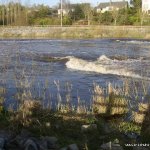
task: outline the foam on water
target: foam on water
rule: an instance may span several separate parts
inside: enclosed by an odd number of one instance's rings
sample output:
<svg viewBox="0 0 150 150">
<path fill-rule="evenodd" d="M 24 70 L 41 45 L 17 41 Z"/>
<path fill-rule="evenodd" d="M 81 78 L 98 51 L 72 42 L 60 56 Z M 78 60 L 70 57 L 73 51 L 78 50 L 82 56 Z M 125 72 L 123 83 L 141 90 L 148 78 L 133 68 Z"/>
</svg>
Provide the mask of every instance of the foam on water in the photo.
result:
<svg viewBox="0 0 150 150">
<path fill-rule="evenodd" d="M 115 40 L 118 42 L 126 43 L 133 44 L 150 44 L 150 41 L 146 41 L 136 40 L 128 40 L 124 41 L 120 40 Z"/>
<path fill-rule="evenodd" d="M 96 60 L 101 61 L 110 61 L 111 59 L 104 55 L 101 56 Z"/>
<path fill-rule="evenodd" d="M 132 64 L 134 60 L 122 60 L 124 61 L 117 60 L 113 60 L 104 55 L 102 55 L 95 61 L 89 61 L 74 57 L 68 57 L 69 60 L 66 63 L 67 68 L 73 69 L 76 70 L 91 72 L 94 72 L 104 74 L 111 74 L 115 75 L 131 77 L 136 78 L 142 78 L 141 76 L 135 73 L 129 69 L 128 68 L 125 62 L 131 63 L 132 61 Z M 135 61 L 137 61 L 136 59 Z"/>
<path fill-rule="evenodd" d="M 121 58 L 119 59 L 113 58 L 113 59 L 106 57 L 108 56 L 103 55 L 101 56 L 96 60 L 101 63 L 105 63 L 109 64 L 107 63 L 111 64 L 115 64 L 120 65 L 118 64 L 122 65 L 123 63 L 123 65 L 128 64 L 134 64 L 132 63 L 136 64 L 134 63 L 138 62 L 140 63 L 141 62 L 143 58 L 141 57 L 138 59 L 134 59 L 128 58 L 124 59 L 126 58 L 122 59 Z"/>
</svg>

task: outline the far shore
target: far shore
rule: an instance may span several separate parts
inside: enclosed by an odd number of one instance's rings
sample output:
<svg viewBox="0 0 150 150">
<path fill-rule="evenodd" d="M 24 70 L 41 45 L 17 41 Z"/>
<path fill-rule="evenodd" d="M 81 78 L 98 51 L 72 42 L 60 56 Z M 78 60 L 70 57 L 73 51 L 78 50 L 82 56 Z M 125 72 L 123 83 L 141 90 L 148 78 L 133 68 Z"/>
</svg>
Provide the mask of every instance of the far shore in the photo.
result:
<svg viewBox="0 0 150 150">
<path fill-rule="evenodd" d="M 3 39 L 15 38 L 16 39 L 40 39 L 38 38 L 44 39 L 48 38 L 55 39 L 79 39 L 98 38 L 127 38 L 146 39 L 150 39 L 150 26 L 99 26 L 101 25 L 93 26 L 88 26 L 84 25 L 86 26 L 62 26 L 64 27 L 58 26 L 3 26 L 0 27 L 0 38 Z"/>
</svg>

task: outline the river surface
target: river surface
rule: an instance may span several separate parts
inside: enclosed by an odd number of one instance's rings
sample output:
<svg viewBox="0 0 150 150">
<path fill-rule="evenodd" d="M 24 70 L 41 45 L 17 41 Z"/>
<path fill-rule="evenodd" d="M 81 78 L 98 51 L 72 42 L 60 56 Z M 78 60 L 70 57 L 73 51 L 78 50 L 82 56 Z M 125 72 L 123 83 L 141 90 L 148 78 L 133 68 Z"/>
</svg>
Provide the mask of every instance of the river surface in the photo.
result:
<svg viewBox="0 0 150 150">
<path fill-rule="evenodd" d="M 16 97 L 17 93 L 28 93 L 23 97 L 35 99 L 43 99 L 43 105 L 47 107 L 49 103 L 52 103 L 61 99 L 61 101 L 66 100 L 68 93 L 72 93 L 69 95 L 72 103 L 76 103 L 79 98 L 86 103 L 90 104 L 92 97 L 93 83 L 96 83 L 104 87 L 110 82 L 121 86 L 125 79 L 132 80 L 138 82 L 144 81 L 145 82 L 149 82 L 150 78 L 150 41 L 141 40 L 125 39 L 120 40 L 114 39 L 105 39 L 83 40 L 53 40 L 45 39 L 43 40 L 0 40 L 0 84 L 6 88 L 5 101 L 6 106 L 16 107 L 17 102 Z"/>
</svg>

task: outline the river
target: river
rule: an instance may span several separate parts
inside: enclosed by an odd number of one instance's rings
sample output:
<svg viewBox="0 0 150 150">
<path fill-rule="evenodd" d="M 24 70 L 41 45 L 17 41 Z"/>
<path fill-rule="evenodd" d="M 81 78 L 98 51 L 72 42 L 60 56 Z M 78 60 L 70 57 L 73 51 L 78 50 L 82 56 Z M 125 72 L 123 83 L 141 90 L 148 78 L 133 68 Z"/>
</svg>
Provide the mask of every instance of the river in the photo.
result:
<svg viewBox="0 0 150 150">
<path fill-rule="evenodd" d="M 6 87 L 5 102 L 5 106 L 15 108 L 17 104 L 16 95 L 22 93 L 28 93 L 25 98 L 39 99 L 43 99 L 43 104 L 46 108 L 50 102 L 53 107 L 59 96 L 61 96 L 61 100 L 65 101 L 68 93 L 72 93 L 70 95 L 71 102 L 76 104 L 79 97 L 84 103 L 90 104 L 92 97 L 93 83 L 96 83 L 105 88 L 109 82 L 116 85 L 121 86 L 126 79 L 138 82 L 144 81 L 148 83 L 150 79 L 150 41 L 146 40 L 122 39 L 121 40 L 115 39 L 99 39 L 77 40 L 52 40 L 48 39 L 34 40 L 14 40 L 0 40 L 0 85 Z"/>
</svg>

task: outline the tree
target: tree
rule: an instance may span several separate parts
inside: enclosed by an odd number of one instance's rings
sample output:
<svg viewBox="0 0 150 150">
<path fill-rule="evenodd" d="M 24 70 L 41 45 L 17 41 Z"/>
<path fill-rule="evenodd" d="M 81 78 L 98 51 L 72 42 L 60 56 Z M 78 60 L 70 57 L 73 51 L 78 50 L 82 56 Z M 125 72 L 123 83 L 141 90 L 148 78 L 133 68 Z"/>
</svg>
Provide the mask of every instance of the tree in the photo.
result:
<svg viewBox="0 0 150 150">
<path fill-rule="evenodd" d="M 111 12 L 105 11 L 107 12 L 101 13 L 100 18 L 100 23 L 103 24 L 108 25 L 112 23 L 113 21 L 113 17 Z"/>
<path fill-rule="evenodd" d="M 114 25 L 118 24 L 117 23 L 117 20 L 119 15 L 118 10 L 114 9 L 112 10 L 112 14 L 114 21 Z"/>
<path fill-rule="evenodd" d="M 75 21 L 82 19 L 86 18 L 85 17 L 83 10 L 80 4 L 75 4 L 72 9 L 69 13 L 71 19 Z"/>
<path fill-rule="evenodd" d="M 120 25 L 130 25 L 131 23 L 129 19 L 129 14 L 127 9 L 123 8 L 124 9 L 120 9 L 118 12 L 117 24 Z"/>
<path fill-rule="evenodd" d="M 30 8 L 30 13 L 28 13 L 28 22 L 30 25 L 35 24 L 46 25 L 51 24 L 51 22 L 48 18 L 52 15 L 52 11 L 50 7 L 49 6 L 41 5 L 36 5 Z"/>
<path fill-rule="evenodd" d="M 50 6 L 38 5 L 34 8 L 32 9 L 36 10 L 34 12 L 34 17 L 38 18 L 39 17 L 40 18 L 48 16 L 52 14 L 51 9 L 48 7 Z"/>
<path fill-rule="evenodd" d="M 142 6 L 142 0 L 131 0 L 130 3 L 135 9 L 140 9 Z"/>
<path fill-rule="evenodd" d="M 63 19 L 63 25 L 71 25 L 72 23 L 72 22 L 71 18 L 67 15 L 68 16 L 64 16 Z"/>
<path fill-rule="evenodd" d="M 88 25 L 90 25 L 90 20 L 92 13 L 92 9 L 89 3 L 83 3 L 82 5 L 81 3 L 81 8 L 84 14 L 85 20 L 89 21 L 88 22 Z"/>
<path fill-rule="evenodd" d="M 136 14 L 138 19 L 139 17 L 139 21 L 137 22 L 140 22 L 140 25 L 143 25 L 143 22 L 145 14 L 143 13 L 141 7 L 142 9 L 142 0 L 131 0 L 130 3 L 131 3 L 133 7 L 136 11 L 135 16 Z"/>
</svg>

